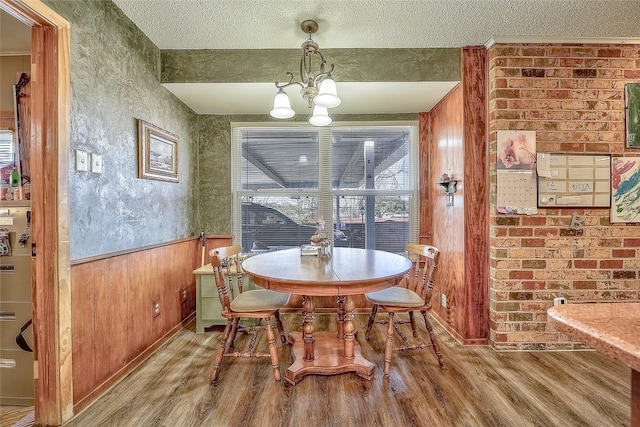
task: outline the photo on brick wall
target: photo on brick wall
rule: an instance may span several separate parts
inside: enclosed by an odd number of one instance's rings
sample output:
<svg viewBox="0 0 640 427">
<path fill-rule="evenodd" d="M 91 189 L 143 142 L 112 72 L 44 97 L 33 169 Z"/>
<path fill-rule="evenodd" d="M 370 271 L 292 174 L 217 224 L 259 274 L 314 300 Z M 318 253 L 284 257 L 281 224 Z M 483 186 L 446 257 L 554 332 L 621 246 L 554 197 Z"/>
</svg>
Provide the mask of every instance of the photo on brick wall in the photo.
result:
<svg viewBox="0 0 640 427">
<path fill-rule="evenodd" d="M 625 86 L 625 101 L 626 123 L 626 144 L 627 148 L 640 148 L 640 83 L 627 83 Z"/>
<path fill-rule="evenodd" d="M 640 222 L 640 157 L 612 157 L 611 162 L 611 195 L 610 222 L 615 223 L 626 222 L 624 223 Z"/>
</svg>

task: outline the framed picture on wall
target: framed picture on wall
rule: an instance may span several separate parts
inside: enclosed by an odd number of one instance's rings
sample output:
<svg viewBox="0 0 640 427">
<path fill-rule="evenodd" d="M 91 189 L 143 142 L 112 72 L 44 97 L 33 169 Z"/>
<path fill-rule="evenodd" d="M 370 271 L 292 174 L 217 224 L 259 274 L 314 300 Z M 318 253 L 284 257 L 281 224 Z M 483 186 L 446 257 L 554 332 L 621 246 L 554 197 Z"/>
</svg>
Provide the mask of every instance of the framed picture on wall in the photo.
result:
<svg viewBox="0 0 640 427">
<path fill-rule="evenodd" d="M 627 148 L 640 148 L 640 83 L 625 83 L 625 101 L 626 123 L 626 144 Z"/>
<path fill-rule="evenodd" d="M 142 120 L 138 119 L 138 177 L 143 178 L 174 182 L 178 182 L 178 153 L 177 149 L 178 137 L 171 133 L 156 126 Z"/>
<path fill-rule="evenodd" d="M 615 223 L 623 222 L 627 223 L 640 222 L 640 157 L 612 157 L 611 162 L 611 195 L 610 222 Z"/>
</svg>

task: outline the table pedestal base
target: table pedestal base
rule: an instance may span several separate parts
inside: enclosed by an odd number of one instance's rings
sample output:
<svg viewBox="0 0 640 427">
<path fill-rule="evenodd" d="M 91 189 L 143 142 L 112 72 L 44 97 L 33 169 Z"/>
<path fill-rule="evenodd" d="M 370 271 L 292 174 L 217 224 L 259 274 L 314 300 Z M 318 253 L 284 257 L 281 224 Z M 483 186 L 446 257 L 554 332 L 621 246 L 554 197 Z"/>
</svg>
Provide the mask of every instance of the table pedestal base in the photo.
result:
<svg viewBox="0 0 640 427">
<path fill-rule="evenodd" d="M 360 345 L 354 339 L 354 359 L 345 359 L 343 341 L 336 336 L 336 332 L 321 331 L 314 334 L 314 359 L 310 361 L 304 361 L 304 344 L 301 332 L 293 332 L 289 334 L 289 341 L 293 342 L 292 351 L 294 361 L 284 375 L 286 381 L 294 385 L 308 375 L 329 375 L 352 372 L 359 376 L 368 380 L 372 379 L 375 369 L 375 364 L 362 357 Z"/>
</svg>

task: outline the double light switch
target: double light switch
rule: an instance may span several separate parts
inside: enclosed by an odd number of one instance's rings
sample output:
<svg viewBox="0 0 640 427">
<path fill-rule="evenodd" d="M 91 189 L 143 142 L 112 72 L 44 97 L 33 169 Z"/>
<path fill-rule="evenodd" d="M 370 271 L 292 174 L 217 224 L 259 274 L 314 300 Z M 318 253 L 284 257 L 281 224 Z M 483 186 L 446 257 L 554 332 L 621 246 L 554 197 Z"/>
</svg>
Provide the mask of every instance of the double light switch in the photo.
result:
<svg viewBox="0 0 640 427">
<path fill-rule="evenodd" d="M 89 170 L 93 173 L 102 174 L 102 156 L 95 153 L 88 153 L 82 150 L 75 150 L 75 166 L 77 171 L 89 171 Z"/>
</svg>

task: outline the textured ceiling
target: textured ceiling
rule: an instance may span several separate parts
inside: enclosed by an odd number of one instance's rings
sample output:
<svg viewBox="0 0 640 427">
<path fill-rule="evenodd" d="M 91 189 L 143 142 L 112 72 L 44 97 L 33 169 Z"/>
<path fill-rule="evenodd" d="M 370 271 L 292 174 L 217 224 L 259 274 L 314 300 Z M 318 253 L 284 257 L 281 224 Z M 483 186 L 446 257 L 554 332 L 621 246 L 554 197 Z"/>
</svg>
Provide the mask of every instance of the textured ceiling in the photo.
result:
<svg viewBox="0 0 640 427">
<path fill-rule="evenodd" d="M 322 48 L 422 48 L 455 47 L 484 44 L 494 37 L 515 36 L 566 38 L 640 38 L 640 0 L 314 0 L 113 0 L 116 5 L 161 49 L 297 49 L 306 38 L 299 25 L 306 19 L 316 20 L 320 28 L 313 38 Z M 410 113 L 430 110 L 453 86 L 452 82 L 387 83 L 376 90 L 376 100 L 371 97 L 371 86 L 338 82 L 338 91 L 344 98 L 341 106 L 331 111 L 339 114 L 362 113 Z M 204 114 L 265 113 L 270 109 L 275 90 L 273 85 L 190 84 L 167 85 L 176 95 L 197 112 Z M 295 94 L 290 94 L 294 109 L 300 113 L 309 114 L 304 107 L 295 106 L 301 102 Z M 283 64 L 283 72 L 291 67 Z"/>
<path fill-rule="evenodd" d="M 594 37 L 640 37 L 640 1 L 634 0 L 347 0 L 113 0 L 116 5 L 161 49 L 221 49 L 288 48 L 298 47 L 305 38 L 299 26 L 304 19 L 315 19 L 319 24 L 319 30 L 314 38 L 322 48 L 361 48 L 458 47 L 483 44 L 495 36 Z"/>
<path fill-rule="evenodd" d="M 270 48 L 297 49 L 305 38 L 299 24 L 306 19 L 315 19 L 319 24 L 319 31 L 312 37 L 323 48 L 407 48 L 458 47 L 484 44 L 493 38 L 517 38 L 521 41 L 578 38 L 584 39 L 607 38 L 637 42 L 640 37 L 640 0 L 313 0 L 112 0 L 160 49 L 249 49 Z M 378 88 L 375 101 L 369 95 L 372 90 L 370 85 L 338 82 L 338 90 L 344 99 L 342 105 L 333 111 L 341 114 L 410 112 L 427 111 L 454 86 L 451 82 L 386 83 Z M 196 112 L 203 114 L 260 114 L 269 111 L 275 87 L 268 84 L 190 84 L 165 85 Z M 14 53 L 29 51 L 29 29 L 21 24 L 17 26 L 2 12 L 0 49 Z M 304 112 L 297 99 L 292 95 L 292 104 L 297 111 Z M 283 72 L 292 68 L 285 63 Z"/>
</svg>

